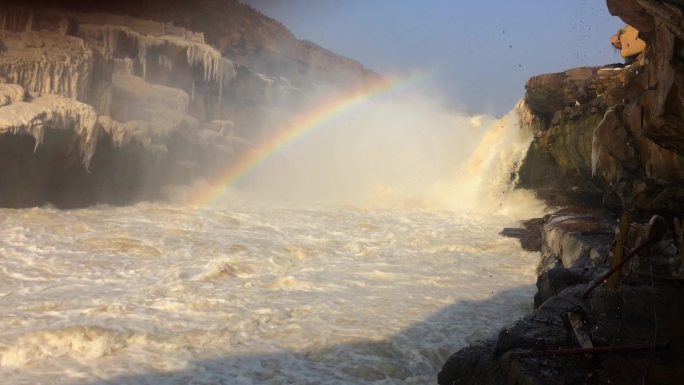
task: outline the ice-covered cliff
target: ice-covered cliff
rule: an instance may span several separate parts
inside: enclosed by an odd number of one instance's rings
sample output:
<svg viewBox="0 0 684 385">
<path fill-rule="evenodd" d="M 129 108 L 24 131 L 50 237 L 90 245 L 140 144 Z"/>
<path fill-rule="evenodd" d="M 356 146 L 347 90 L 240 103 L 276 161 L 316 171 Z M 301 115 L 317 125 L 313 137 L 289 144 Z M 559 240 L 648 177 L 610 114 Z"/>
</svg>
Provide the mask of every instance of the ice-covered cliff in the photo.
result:
<svg viewBox="0 0 684 385">
<path fill-rule="evenodd" d="M 0 5 L 0 206 L 20 207 L 51 203 L 66 207 L 81 206 L 100 202 L 121 203 L 157 197 L 161 188 L 170 184 L 187 182 L 225 166 L 246 143 L 264 129 L 266 116 L 286 117 L 291 108 L 322 92 L 338 92 L 350 87 L 362 87 L 378 77 L 359 65 L 308 43 L 298 41 L 278 23 L 232 0 L 163 3 L 122 1 L 113 3 L 70 1 L 55 3 L 35 0 L 15 5 Z M 314 68 L 327 65 L 338 66 L 348 82 L 344 85 L 331 79 L 329 70 L 315 73 Z M 227 42 L 227 38 L 249 41 L 251 50 L 241 51 Z M 288 51 L 290 63 L 268 64 L 271 56 Z M 312 70 L 292 69 L 295 62 Z"/>
</svg>

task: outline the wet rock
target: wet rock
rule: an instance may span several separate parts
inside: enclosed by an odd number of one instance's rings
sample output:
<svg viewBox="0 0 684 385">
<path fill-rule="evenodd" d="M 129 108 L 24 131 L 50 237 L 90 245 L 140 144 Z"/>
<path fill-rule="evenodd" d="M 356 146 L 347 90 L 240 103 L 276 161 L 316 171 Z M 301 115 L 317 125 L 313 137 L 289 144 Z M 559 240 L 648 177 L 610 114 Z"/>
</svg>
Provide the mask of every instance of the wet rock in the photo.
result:
<svg viewBox="0 0 684 385">
<path fill-rule="evenodd" d="M 549 260 L 560 263 L 564 268 L 593 268 L 605 262 L 615 233 L 613 226 L 615 219 L 606 213 L 595 212 L 591 214 L 568 214 L 564 213 L 548 216 L 543 227 L 542 260 Z"/>
<path fill-rule="evenodd" d="M 541 251 L 541 244 L 542 238 L 541 233 L 544 220 L 541 218 L 536 218 L 520 222 L 524 228 L 504 228 L 499 234 L 506 237 L 517 238 L 520 242 L 522 248 L 527 251 Z"/>
<path fill-rule="evenodd" d="M 517 238 L 520 242 L 521 246 L 523 250 L 530 251 L 541 251 L 541 234 L 526 229 L 516 228 L 504 228 L 499 234 L 506 237 Z"/>
<path fill-rule="evenodd" d="M 486 385 L 503 383 L 503 380 L 497 372 L 497 362 L 492 353 L 495 341 L 482 341 L 478 343 L 461 350 L 450 357 L 444 364 L 438 375 L 438 383 L 441 385 L 458 385 L 477 384 Z"/>
<path fill-rule="evenodd" d="M 546 270 L 538 276 L 536 284 L 538 291 L 535 295 L 534 300 L 535 309 L 539 307 L 549 299 L 559 294 L 566 288 L 588 283 L 596 276 L 596 272 L 589 268 L 566 268 L 559 265 Z"/>
</svg>

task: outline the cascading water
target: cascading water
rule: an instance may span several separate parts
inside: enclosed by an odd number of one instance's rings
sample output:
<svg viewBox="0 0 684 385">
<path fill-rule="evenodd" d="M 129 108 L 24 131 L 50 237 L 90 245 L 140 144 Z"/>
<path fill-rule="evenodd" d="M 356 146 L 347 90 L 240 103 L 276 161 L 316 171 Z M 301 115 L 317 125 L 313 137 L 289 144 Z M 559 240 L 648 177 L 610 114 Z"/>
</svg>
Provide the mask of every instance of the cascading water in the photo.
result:
<svg viewBox="0 0 684 385">
<path fill-rule="evenodd" d="M 66 384 L 221 384 L 430 384 L 448 354 L 514 320 L 531 306 L 536 255 L 521 251 L 515 241 L 497 236 L 500 228 L 518 217 L 533 216 L 539 212 L 507 213 L 506 206 L 521 206 L 522 199 L 509 189 L 510 177 L 530 141 L 513 113 L 487 130 L 479 127 L 479 118 L 456 117 L 412 100 L 413 115 L 396 118 L 397 106 L 373 103 L 349 115 L 278 156 L 211 207 L 143 203 L 129 207 L 102 206 L 64 212 L 50 208 L 0 211 L 0 382 L 11 384 L 59 383 Z M 279 181 L 259 182 L 277 173 L 285 175 L 291 189 L 280 202 L 262 191 L 278 187 Z M 310 203 L 333 189 L 341 194 L 332 202 Z M 299 194 L 305 199 L 284 199 Z M 431 117 L 420 122 L 415 116 Z"/>
</svg>

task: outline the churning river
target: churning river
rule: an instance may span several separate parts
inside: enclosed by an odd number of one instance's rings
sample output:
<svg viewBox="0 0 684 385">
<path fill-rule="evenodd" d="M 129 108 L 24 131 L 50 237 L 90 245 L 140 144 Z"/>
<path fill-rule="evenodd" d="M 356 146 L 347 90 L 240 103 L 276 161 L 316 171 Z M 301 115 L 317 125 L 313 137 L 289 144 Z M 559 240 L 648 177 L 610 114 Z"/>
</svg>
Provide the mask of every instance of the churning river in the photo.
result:
<svg viewBox="0 0 684 385">
<path fill-rule="evenodd" d="M 531 307 L 536 254 L 521 251 L 516 241 L 496 235 L 511 219 L 476 216 L 436 210 L 378 210 L 347 206 L 267 207 L 242 202 L 200 209 L 147 203 L 122 208 L 106 206 L 67 211 L 45 208 L 0 211 L 0 384 L 435 384 L 437 372 L 450 353 L 514 320 Z"/>
</svg>

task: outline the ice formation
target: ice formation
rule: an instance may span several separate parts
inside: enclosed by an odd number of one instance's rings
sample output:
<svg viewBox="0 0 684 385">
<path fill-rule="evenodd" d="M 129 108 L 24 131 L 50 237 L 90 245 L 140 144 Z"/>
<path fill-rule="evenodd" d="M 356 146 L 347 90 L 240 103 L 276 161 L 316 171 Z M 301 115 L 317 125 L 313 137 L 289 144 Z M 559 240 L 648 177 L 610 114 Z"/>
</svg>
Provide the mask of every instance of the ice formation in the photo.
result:
<svg viewBox="0 0 684 385">
<path fill-rule="evenodd" d="M 173 72 L 173 60 L 168 57 L 164 55 L 159 55 L 158 58 L 158 64 L 163 67 L 169 72 Z"/>
<path fill-rule="evenodd" d="M 2 38 L 3 43 L 7 49 L 2 55 L 0 62 L 0 71 L 9 83 L 21 84 L 30 92 L 37 95 L 58 94 L 81 100 L 86 99 L 93 67 L 93 53 L 80 39 L 51 32 L 36 32 L 18 33 L 6 32 Z"/>
<path fill-rule="evenodd" d="M 40 174 L 49 168 L 60 169 L 49 190 L 43 185 L 31 186 L 31 193 L 18 201 L 0 199 L 0 204 L 22 206 L 57 201 L 66 206 L 94 203 L 108 194 L 102 191 L 102 179 L 111 182 L 114 200 L 139 199 L 139 192 L 130 185 L 142 183 L 137 187 L 155 189 L 154 184 L 186 182 L 192 178 L 209 173 L 233 157 L 236 148 L 246 147 L 246 141 L 236 136 L 232 118 L 239 125 L 252 123 L 252 117 L 238 113 L 233 99 L 252 102 L 258 111 L 269 107 L 269 93 L 278 87 L 270 87 L 272 80 L 247 68 L 238 74 L 237 67 L 218 50 L 205 43 L 204 35 L 165 23 L 112 14 L 67 12 L 56 9 L 38 9 L 31 11 L 26 6 L 0 6 L 0 137 L 12 146 L 17 135 L 29 154 L 34 151 L 32 161 L 21 165 L 23 174 L 35 172 L 45 179 L 53 176 Z M 85 182 L 94 193 L 84 200 L 83 185 L 73 186 L 79 193 L 55 194 L 54 186 L 72 183 L 65 175 L 81 176 L 84 168 L 95 176 Z M 141 169 L 158 176 L 158 180 L 138 182 Z M 79 159 L 75 162 L 54 162 L 56 153 L 62 159 Z M 0 166 L 0 178 L 17 174 L 5 170 Z M 8 192 L 0 191 L 0 198 L 15 194 L 8 188 Z M 231 91 L 231 100 L 222 100 L 227 89 Z"/>
<path fill-rule="evenodd" d="M 114 58 L 113 61 L 114 65 L 113 74 L 116 75 L 134 75 L 134 63 L 132 59 L 128 58 L 122 59 Z"/>
<path fill-rule="evenodd" d="M 84 165 L 88 168 L 96 149 L 101 127 L 97 123 L 97 115 L 93 107 L 59 95 L 47 95 L 33 99 L 30 103 L 22 101 L 0 108 L 0 134 L 7 133 L 18 135 L 30 135 L 34 137 L 36 142 L 34 151 L 43 144 L 46 129 L 57 129 L 66 130 L 73 129 L 79 140 L 80 155 Z"/>
<path fill-rule="evenodd" d="M 1 107 L 17 102 L 21 102 L 25 100 L 26 94 L 24 88 L 17 84 L 4 84 L 0 83 L 0 107 Z"/>
<path fill-rule="evenodd" d="M 123 123 L 115 120 L 108 116 L 100 116 L 98 122 L 104 133 L 110 136 L 115 147 L 120 148 L 125 146 L 134 141 L 139 143 L 158 160 L 169 153 L 167 145 L 163 143 L 164 138 L 168 137 L 170 133 L 181 128 L 178 124 L 174 125 L 156 124 L 145 121 L 131 121 Z"/>
<path fill-rule="evenodd" d="M 203 81 L 212 82 L 219 85 L 219 99 L 222 99 L 223 88 L 227 85 L 227 82 L 235 78 L 237 72 L 232 62 L 222 56 L 220 52 L 203 42 L 193 41 L 174 36 L 158 36 L 142 34 L 124 26 L 106 25 L 96 25 L 86 24 L 79 27 L 80 34 L 87 40 L 92 39 L 101 42 L 105 56 L 113 58 L 117 53 L 119 39 L 123 36 L 135 42 L 137 47 L 136 58 L 142 68 L 142 78 L 146 80 L 149 61 L 152 49 L 168 45 L 180 47 L 185 50 L 188 65 L 193 68 L 201 68 L 203 72 Z M 172 72 L 174 63 L 165 55 L 155 52 L 157 56 L 157 64 Z"/>
</svg>

